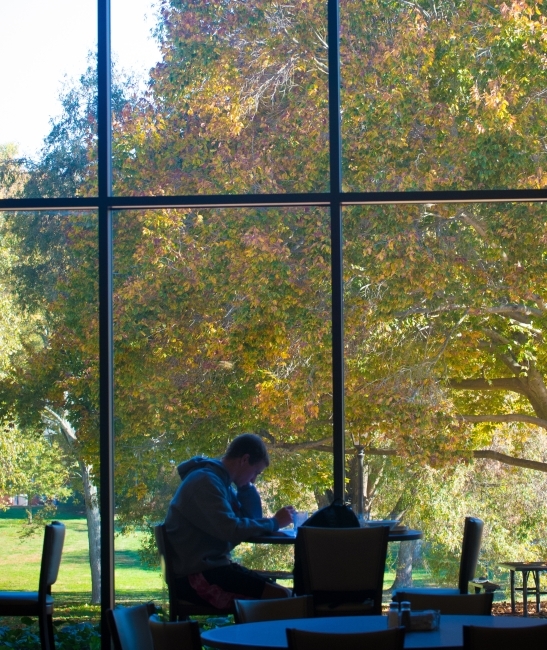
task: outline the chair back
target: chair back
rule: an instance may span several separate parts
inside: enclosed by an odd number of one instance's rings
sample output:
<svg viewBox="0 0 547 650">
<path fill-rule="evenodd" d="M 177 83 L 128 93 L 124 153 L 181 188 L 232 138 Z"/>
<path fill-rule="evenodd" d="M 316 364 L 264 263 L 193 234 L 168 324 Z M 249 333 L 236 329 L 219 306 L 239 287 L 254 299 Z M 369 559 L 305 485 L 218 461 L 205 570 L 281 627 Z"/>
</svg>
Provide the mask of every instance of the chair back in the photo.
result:
<svg viewBox="0 0 547 650">
<path fill-rule="evenodd" d="M 160 558 L 162 573 L 164 580 L 168 586 L 172 581 L 173 576 L 172 575 L 169 548 L 169 544 L 164 523 L 154 526 L 154 533 L 156 544 Z"/>
<path fill-rule="evenodd" d="M 149 619 L 149 624 L 155 650 L 200 650 L 202 649 L 199 627 L 199 623 L 195 621 L 173 622 L 163 622 L 154 614 Z"/>
<path fill-rule="evenodd" d="M 420 610 L 431 609 L 440 611 L 441 614 L 452 615 L 491 615 L 494 592 L 486 592 L 475 594 L 435 594 L 433 589 L 430 593 L 417 593 L 410 590 L 408 592 L 402 591 L 397 591 L 397 602 L 410 601 L 412 610 Z"/>
<path fill-rule="evenodd" d="M 463 646 L 464 650 L 485 650 L 491 648 L 495 648 L 495 650 L 514 650 L 519 647 L 533 649 L 547 647 L 547 624 L 543 623 L 527 627 L 511 627 L 509 621 L 508 626 L 499 627 L 463 626 Z"/>
<path fill-rule="evenodd" d="M 480 550 L 484 523 L 480 519 L 472 517 L 465 517 L 460 566 L 458 587 L 461 594 L 467 594 L 469 590 L 469 583 L 475 576 Z"/>
<path fill-rule="evenodd" d="M 375 528 L 325 528 L 299 527 L 295 547 L 295 562 L 297 555 L 301 564 L 302 574 L 303 594 L 313 595 L 316 614 L 326 606 L 332 610 L 329 614 L 336 614 L 335 608 L 344 604 L 366 605 L 365 611 L 356 610 L 350 613 L 360 613 L 381 614 L 382 593 L 389 529 L 386 525 Z"/>
<path fill-rule="evenodd" d="M 376 650 L 403 650 L 404 644 L 404 628 L 400 627 L 373 632 L 349 633 L 334 633 L 313 632 L 291 628 L 286 629 L 289 650 L 334 650 L 340 648 L 344 650 L 362 650 L 368 648 Z"/>
<path fill-rule="evenodd" d="M 39 581 L 39 597 L 45 599 L 46 595 L 51 593 L 51 586 L 55 583 L 57 579 L 62 556 L 65 536 L 65 525 L 58 521 L 53 521 L 52 523 L 45 526 L 45 530 L 42 555 L 40 576 Z"/>
<path fill-rule="evenodd" d="M 241 600 L 237 599 L 234 601 L 235 609 L 234 615 L 236 623 L 245 623 L 276 620 L 287 619 L 308 618 L 313 616 L 313 596 L 297 596 L 299 597 L 255 600 Z"/>
<path fill-rule="evenodd" d="M 155 609 L 153 605 L 149 604 L 145 604 L 131 607 L 119 607 L 107 610 L 107 617 L 108 625 L 110 629 L 115 650 L 154 650 L 154 645 L 152 635 L 149 624 L 149 618 Z"/>
<path fill-rule="evenodd" d="M 171 621 L 176 621 L 177 602 L 175 580 L 172 568 L 172 562 L 171 558 L 172 554 L 164 523 L 154 526 L 154 531 L 155 539 L 159 554 L 163 577 L 168 589 L 169 604 Z"/>
</svg>

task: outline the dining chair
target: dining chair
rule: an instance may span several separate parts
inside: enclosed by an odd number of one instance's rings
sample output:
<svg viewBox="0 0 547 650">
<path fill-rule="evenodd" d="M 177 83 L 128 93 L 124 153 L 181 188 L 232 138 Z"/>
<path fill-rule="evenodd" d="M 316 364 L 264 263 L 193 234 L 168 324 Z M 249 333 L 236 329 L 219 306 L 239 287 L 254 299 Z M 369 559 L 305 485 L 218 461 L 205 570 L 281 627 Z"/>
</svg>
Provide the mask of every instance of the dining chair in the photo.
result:
<svg viewBox="0 0 547 650">
<path fill-rule="evenodd" d="M 435 587 L 421 587 L 403 588 L 404 593 L 438 594 L 442 593 L 448 595 L 465 594 L 469 594 L 469 584 L 474 578 L 481 546 L 483 528 L 484 524 L 482 520 L 472 517 L 465 517 L 459 572 L 458 586 L 453 588 Z M 394 599 L 401 601 L 397 594 L 399 589 L 394 592 Z"/>
<path fill-rule="evenodd" d="M 108 609 L 106 613 L 107 621 L 111 634 L 113 643 L 115 650 L 154 650 L 154 644 L 151 630 L 149 624 L 149 617 L 155 612 L 155 608 L 153 604 L 149 603 L 130 607 L 117 607 L 114 609 Z"/>
<path fill-rule="evenodd" d="M 168 622 L 160 621 L 157 615 L 152 615 L 149 619 L 149 624 L 154 646 L 154 650 L 201 650 L 202 646 L 201 641 L 199 623 L 195 621 L 188 621 Z"/>
<path fill-rule="evenodd" d="M 234 602 L 235 608 L 234 618 L 236 623 L 245 623 L 276 620 L 287 619 L 308 618 L 313 616 L 313 596 L 297 596 L 297 597 L 273 599 L 251 600 L 236 599 Z"/>
<path fill-rule="evenodd" d="M 538 649 L 547 647 L 547 623 L 526 627 L 496 627 L 496 628 L 476 626 L 463 626 L 463 646 L 464 650 L 484 650 L 490 648 L 495 648 L 495 650 L 513 650 L 520 647 L 530 649 Z"/>
<path fill-rule="evenodd" d="M 160 557 L 163 577 L 168 589 L 169 607 L 169 618 L 171 622 L 188 620 L 189 616 L 202 615 L 225 615 L 233 613 L 233 609 L 220 609 L 210 605 L 205 605 L 195 604 L 177 597 L 176 592 L 175 578 L 172 567 L 172 556 L 173 552 L 166 532 L 165 523 L 154 526 L 154 531 L 156 544 Z"/>
<path fill-rule="evenodd" d="M 161 622 L 156 613 L 156 608 L 152 602 L 131 607 L 119 607 L 107 610 L 107 620 L 115 650 L 201 650 L 201 642 L 198 622 L 193 621 Z"/>
<path fill-rule="evenodd" d="M 295 564 L 300 563 L 299 573 L 302 577 L 301 591 L 298 595 L 312 595 L 314 603 L 314 615 L 319 616 L 336 616 L 366 614 L 381 614 L 383 580 L 385 568 L 389 528 L 385 526 L 374 528 L 320 528 L 303 526 L 298 529 L 295 546 Z"/>
<path fill-rule="evenodd" d="M 42 650 L 54 650 L 55 646 L 52 616 L 53 617 L 54 600 L 51 594 L 51 587 L 57 580 L 65 537 L 65 526 L 61 522 L 55 521 L 45 527 L 38 592 L 22 591 L 0 591 L 0 616 L 38 616 L 40 640 Z"/>
<path fill-rule="evenodd" d="M 366 649 L 383 650 L 403 650 L 405 630 L 401 627 L 372 632 L 346 633 L 335 633 L 313 632 L 291 628 L 286 629 L 289 650 L 334 650 L 339 648 L 345 650 L 362 650 Z"/>
<path fill-rule="evenodd" d="M 400 590 L 397 594 L 399 602 L 408 601 L 411 603 L 411 610 L 422 610 L 431 609 L 440 611 L 441 614 L 460 615 L 491 615 L 494 592 L 486 592 L 474 594 L 427 594 L 415 593 L 409 590 L 408 592 Z"/>
</svg>

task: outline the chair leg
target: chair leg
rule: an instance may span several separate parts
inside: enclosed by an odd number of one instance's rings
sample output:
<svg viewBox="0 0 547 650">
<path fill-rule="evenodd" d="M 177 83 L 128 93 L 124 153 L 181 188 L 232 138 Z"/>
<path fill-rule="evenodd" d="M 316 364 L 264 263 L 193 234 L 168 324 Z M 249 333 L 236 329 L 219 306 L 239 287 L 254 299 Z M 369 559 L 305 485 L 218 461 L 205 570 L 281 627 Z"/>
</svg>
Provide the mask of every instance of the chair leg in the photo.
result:
<svg viewBox="0 0 547 650">
<path fill-rule="evenodd" d="M 54 630 L 53 623 L 53 616 L 48 616 L 48 625 L 47 623 L 49 642 L 49 650 L 55 650 Z"/>
<path fill-rule="evenodd" d="M 53 630 L 52 621 L 52 617 L 44 614 L 39 616 L 39 628 L 41 647 L 42 650 L 54 650 Z"/>
</svg>

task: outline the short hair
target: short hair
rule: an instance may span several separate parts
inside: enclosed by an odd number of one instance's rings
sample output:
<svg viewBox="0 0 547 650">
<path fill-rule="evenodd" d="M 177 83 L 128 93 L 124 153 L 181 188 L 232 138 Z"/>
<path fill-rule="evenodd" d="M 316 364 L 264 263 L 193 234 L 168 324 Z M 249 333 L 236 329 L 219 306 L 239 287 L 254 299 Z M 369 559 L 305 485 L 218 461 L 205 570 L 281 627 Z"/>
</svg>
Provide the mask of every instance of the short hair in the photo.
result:
<svg viewBox="0 0 547 650">
<path fill-rule="evenodd" d="M 224 458 L 231 459 L 240 458 L 249 453 L 249 464 L 254 465 L 260 462 L 264 462 L 266 466 L 269 466 L 269 457 L 267 449 L 264 442 L 260 436 L 250 433 L 245 433 L 239 435 L 231 441 L 226 450 Z"/>
</svg>

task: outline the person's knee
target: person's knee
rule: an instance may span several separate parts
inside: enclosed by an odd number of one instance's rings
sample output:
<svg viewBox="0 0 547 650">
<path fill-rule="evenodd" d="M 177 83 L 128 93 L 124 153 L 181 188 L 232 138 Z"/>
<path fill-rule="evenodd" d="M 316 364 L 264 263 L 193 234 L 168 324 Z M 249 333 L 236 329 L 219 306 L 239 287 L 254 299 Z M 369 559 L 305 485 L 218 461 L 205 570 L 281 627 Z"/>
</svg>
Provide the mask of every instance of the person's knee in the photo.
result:
<svg viewBox="0 0 547 650">
<path fill-rule="evenodd" d="M 265 583 L 261 598 L 261 599 L 280 598 L 286 598 L 291 596 L 292 594 L 291 590 L 280 585 L 276 583 Z"/>
</svg>

